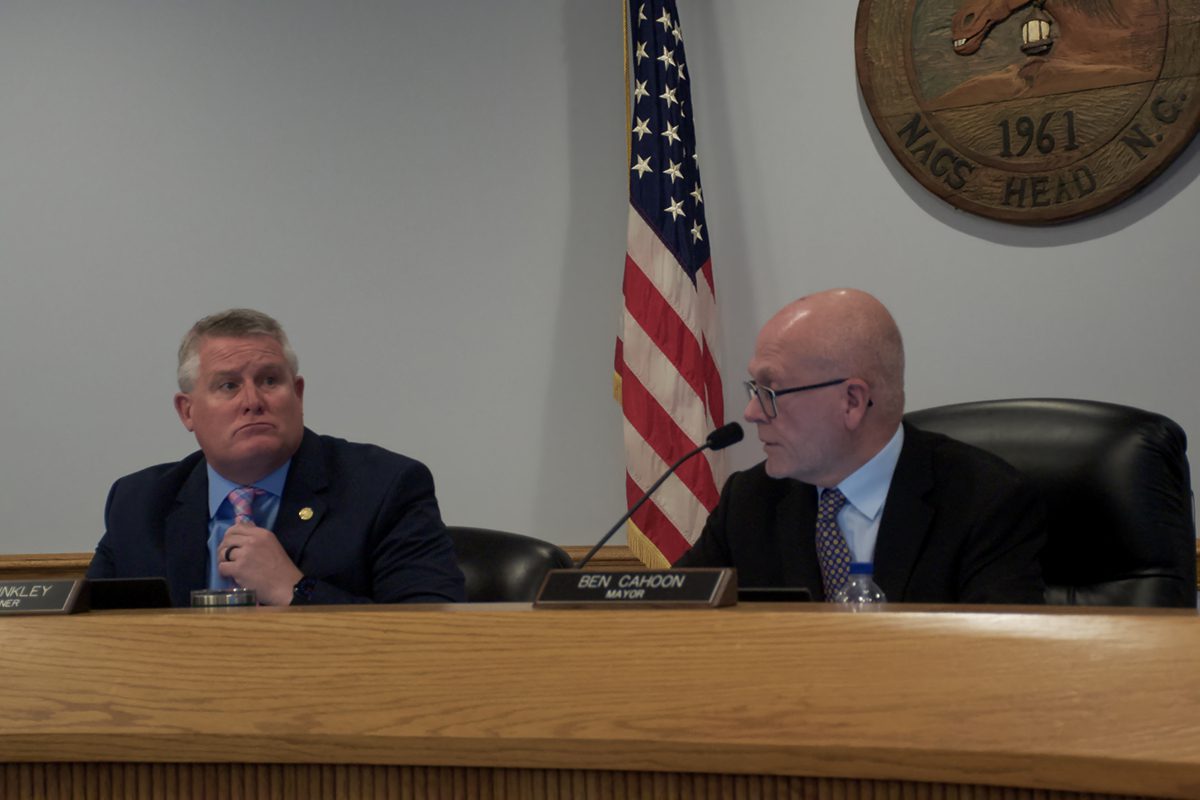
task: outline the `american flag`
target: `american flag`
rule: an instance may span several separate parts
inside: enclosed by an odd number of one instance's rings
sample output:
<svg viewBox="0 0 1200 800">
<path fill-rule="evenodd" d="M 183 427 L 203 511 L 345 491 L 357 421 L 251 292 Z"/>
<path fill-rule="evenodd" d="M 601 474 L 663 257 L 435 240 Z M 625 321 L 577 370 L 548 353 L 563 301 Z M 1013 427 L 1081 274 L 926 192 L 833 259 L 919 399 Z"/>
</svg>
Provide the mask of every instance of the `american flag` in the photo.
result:
<svg viewBox="0 0 1200 800">
<path fill-rule="evenodd" d="M 713 276 L 695 141 L 694 119 L 683 40 L 675 0 L 629 0 L 633 68 L 630 152 L 630 210 L 623 286 L 624 313 L 616 348 L 615 378 L 624 416 L 627 500 L 630 506 L 676 459 L 703 443 L 708 431 L 723 424 L 723 396 L 716 349 L 719 340 Z M 628 526 L 629 547 L 642 562 L 653 567 L 667 566 L 690 548 L 719 497 L 719 483 L 724 477 L 723 454 L 706 453 L 685 463 L 633 517 Z"/>
</svg>

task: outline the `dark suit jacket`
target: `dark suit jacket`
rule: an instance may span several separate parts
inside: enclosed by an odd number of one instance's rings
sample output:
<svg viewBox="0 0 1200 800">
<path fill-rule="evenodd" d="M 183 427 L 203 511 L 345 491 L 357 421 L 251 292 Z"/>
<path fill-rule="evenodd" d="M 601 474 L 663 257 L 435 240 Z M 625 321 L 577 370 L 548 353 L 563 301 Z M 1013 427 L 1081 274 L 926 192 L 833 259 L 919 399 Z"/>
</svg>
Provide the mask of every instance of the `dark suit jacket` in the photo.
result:
<svg viewBox="0 0 1200 800">
<path fill-rule="evenodd" d="M 882 513 L 874 557 L 874 579 L 889 600 L 900 602 L 959 603 L 1043 603 L 1044 588 L 1039 560 L 1045 537 L 1043 505 L 1020 473 L 994 455 L 941 435 L 925 432 L 905 424 L 904 443 Z M 731 476 L 697 543 L 674 566 L 735 566 L 740 586 L 807 587 L 816 599 L 825 599 L 815 547 L 817 488 L 794 480 L 769 478 L 761 465 Z"/>
<path fill-rule="evenodd" d="M 305 575 L 317 579 L 311 603 L 406 602 L 444 602 L 465 600 L 464 579 L 439 514 L 431 473 L 422 463 L 380 448 L 315 434 L 307 429 L 288 471 L 274 532 L 290 558 Z M 105 513 L 106 531 L 89 566 L 88 577 L 166 577 L 175 606 L 190 605 L 190 590 L 206 587 L 208 522 L 207 473 L 203 454 L 197 451 L 180 462 L 152 467 L 117 480 L 109 494 Z M 300 519 L 303 507 L 313 511 L 310 519 Z"/>
</svg>

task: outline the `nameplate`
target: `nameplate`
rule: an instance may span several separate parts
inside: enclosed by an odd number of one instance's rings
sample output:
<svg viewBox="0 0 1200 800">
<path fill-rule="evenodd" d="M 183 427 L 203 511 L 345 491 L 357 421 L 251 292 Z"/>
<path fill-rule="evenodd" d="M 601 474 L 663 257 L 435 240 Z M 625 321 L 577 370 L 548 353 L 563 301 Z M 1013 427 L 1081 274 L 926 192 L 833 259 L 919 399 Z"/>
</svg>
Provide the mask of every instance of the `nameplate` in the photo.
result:
<svg viewBox="0 0 1200 800">
<path fill-rule="evenodd" d="M 638 571 L 616 570 L 585 571 L 559 568 L 548 572 L 534 603 L 535 607 L 715 607 L 734 605 L 737 599 L 736 571 L 726 568 L 679 568 L 681 569 Z"/>
<path fill-rule="evenodd" d="M 86 608 L 86 593 L 84 589 L 85 581 L 69 579 L 51 579 L 47 580 L 18 580 L 0 581 L 0 614 L 65 614 Z"/>
</svg>

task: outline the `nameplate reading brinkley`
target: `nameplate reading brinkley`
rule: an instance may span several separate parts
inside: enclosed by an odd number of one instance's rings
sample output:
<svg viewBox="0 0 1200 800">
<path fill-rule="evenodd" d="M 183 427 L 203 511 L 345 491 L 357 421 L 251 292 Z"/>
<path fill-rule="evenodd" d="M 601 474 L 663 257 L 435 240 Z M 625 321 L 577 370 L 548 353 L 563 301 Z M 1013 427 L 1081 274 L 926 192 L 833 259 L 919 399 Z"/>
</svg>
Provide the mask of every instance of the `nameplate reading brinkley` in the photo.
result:
<svg viewBox="0 0 1200 800">
<path fill-rule="evenodd" d="M 730 569 L 685 568 L 670 570 L 636 571 L 610 571 L 552 570 L 547 575 L 533 605 L 543 607 L 611 606 L 706 607 L 728 606 L 736 603 L 736 572 Z"/>
<path fill-rule="evenodd" d="M 0 614 L 13 614 L 40 613 L 44 614 L 69 613 L 74 610 L 83 581 L 58 579 L 60 580 L 32 580 L 0 581 Z"/>
</svg>

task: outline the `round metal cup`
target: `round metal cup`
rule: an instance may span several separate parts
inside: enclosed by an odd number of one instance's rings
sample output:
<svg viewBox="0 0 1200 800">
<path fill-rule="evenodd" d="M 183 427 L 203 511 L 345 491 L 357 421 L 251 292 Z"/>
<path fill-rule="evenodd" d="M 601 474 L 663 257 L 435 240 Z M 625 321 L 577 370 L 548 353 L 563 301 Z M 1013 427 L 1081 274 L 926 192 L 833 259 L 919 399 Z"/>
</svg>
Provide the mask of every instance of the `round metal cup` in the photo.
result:
<svg viewBox="0 0 1200 800">
<path fill-rule="evenodd" d="M 190 595 L 192 608 L 222 608 L 257 605 L 256 594 L 255 590 L 243 588 L 193 590 Z"/>
</svg>

